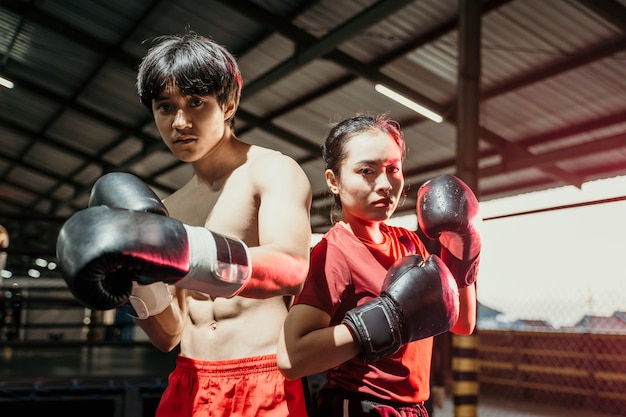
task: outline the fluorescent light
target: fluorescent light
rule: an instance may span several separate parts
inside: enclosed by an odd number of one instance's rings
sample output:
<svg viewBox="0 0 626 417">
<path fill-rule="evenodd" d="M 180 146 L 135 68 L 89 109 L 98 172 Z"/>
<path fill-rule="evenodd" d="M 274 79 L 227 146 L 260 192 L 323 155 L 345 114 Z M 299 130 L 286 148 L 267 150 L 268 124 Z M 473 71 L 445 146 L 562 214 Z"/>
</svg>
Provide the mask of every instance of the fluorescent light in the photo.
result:
<svg viewBox="0 0 626 417">
<path fill-rule="evenodd" d="M 443 117 L 436 113 L 403 96 L 395 92 L 380 84 L 375 84 L 375 90 L 380 93 L 405 106 L 427 118 L 437 123 L 441 123 L 443 121 Z"/>
<path fill-rule="evenodd" d="M 6 88 L 10 89 L 14 88 L 14 83 L 8 79 L 5 78 L 0 76 L 0 86 L 6 87 Z"/>
</svg>

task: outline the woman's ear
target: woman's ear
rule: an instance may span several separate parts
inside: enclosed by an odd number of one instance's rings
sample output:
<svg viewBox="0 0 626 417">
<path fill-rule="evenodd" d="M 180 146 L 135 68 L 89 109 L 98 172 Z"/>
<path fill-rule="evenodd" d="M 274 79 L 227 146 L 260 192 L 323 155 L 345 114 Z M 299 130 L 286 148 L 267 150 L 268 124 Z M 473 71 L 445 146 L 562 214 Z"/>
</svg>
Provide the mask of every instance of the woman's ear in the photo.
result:
<svg viewBox="0 0 626 417">
<path fill-rule="evenodd" d="M 339 190 L 337 180 L 332 170 L 328 169 L 325 172 L 325 176 L 327 185 L 332 194 L 336 194 L 335 195 L 339 194 Z"/>
</svg>

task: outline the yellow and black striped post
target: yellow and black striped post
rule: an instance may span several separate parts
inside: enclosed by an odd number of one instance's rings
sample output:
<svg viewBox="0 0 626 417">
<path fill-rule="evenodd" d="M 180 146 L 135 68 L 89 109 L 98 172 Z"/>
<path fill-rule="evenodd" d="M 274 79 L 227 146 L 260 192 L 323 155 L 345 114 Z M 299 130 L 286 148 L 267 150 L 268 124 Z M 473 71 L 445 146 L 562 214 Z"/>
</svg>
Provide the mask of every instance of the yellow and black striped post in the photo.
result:
<svg viewBox="0 0 626 417">
<path fill-rule="evenodd" d="M 453 335 L 452 340 L 452 348 L 453 356 L 452 361 L 454 417 L 476 417 L 478 414 L 478 396 L 479 392 L 478 373 L 479 369 L 478 356 L 478 336 L 475 331 L 472 335 L 460 336 L 462 335 Z"/>
<path fill-rule="evenodd" d="M 457 116 L 456 120 L 457 140 L 457 149 L 456 156 L 457 174 L 478 195 L 479 161 L 480 103 L 481 60 L 481 2 L 470 0 L 458 0 L 459 18 L 458 40 L 459 38 L 458 55 Z M 473 334 L 465 336 L 452 335 L 452 360 L 454 413 L 454 417 L 476 417 L 478 413 L 478 336 L 475 329 Z"/>
</svg>

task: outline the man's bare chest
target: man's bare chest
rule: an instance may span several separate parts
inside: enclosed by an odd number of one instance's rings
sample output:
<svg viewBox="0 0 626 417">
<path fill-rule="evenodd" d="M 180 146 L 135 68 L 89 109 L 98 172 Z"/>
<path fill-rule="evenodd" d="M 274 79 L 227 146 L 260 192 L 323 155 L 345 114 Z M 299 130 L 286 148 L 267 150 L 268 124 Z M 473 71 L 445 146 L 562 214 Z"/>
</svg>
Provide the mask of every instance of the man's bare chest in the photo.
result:
<svg viewBox="0 0 626 417">
<path fill-rule="evenodd" d="M 170 215 L 186 224 L 196 226 L 203 226 L 214 232 L 242 239 L 250 235 L 251 230 L 256 229 L 258 205 L 252 191 L 247 187 L 225 187 L 219 190 L 188 193 L 180 194 L 167 203 L 171 204 Z"/>
</svg>

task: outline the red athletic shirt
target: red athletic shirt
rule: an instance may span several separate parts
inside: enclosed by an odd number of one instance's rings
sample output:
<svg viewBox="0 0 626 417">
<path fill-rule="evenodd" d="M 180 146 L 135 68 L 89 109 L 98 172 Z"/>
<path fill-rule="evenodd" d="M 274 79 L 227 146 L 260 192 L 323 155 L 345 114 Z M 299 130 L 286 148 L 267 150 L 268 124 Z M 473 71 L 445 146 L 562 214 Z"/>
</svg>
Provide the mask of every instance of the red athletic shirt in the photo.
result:
<svg viewBox="0 0 626 417">
<path fill-rule="evenodd" d="M 310 268 L 303 290 L 294 303 L 310 305 L 327 312 L 331 317 L 330 326 L 340 324 L 347 311 L 380 295 L 381 287 L 388 269 L 396 259 L 414 253 L 427 257 L 428 252 L 416 233 L 400 227 L 381 225 L 384 241 L 380 244 L 362 241 L 340 224 L 335 224 L 312 250 Z M 407 344 L 391 356 L 369 363 L 357 357 L 325 372 L 327 383 L 322 389 L 340 388 L 352 392 L 361 392 L 386 400 L 411 403 L 426 401 L 429 396 L 430 365 L 433 341 L 432 337 Z"/>
</svg>

